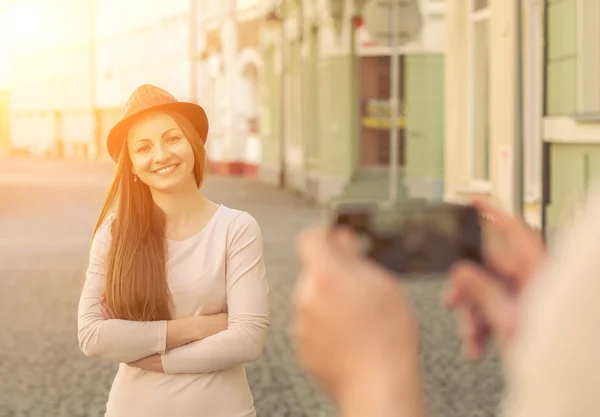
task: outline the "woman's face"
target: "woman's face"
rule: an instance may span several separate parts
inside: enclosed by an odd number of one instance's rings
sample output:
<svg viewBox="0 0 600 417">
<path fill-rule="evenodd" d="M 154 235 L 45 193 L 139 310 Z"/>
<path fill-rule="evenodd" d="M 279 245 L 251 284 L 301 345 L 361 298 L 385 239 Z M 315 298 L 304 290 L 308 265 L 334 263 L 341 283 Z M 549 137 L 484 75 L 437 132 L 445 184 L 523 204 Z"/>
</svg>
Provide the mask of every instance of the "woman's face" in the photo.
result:
<svg viewBox="0 0 600 417">
<path fill-rule="evenodd" d="M 194 154 L 191 146 L 180 127 L 170 115 L 159 111 L 150 113 L 135 121 L 128 130 L 127 144 L 132 166 L 133 174 L 137 175 L 140 180 L 151 188 L 160 191 L 173 191 L 190 182 L 196 183 L 193 175 L 194 161 Z"/>
</svg>

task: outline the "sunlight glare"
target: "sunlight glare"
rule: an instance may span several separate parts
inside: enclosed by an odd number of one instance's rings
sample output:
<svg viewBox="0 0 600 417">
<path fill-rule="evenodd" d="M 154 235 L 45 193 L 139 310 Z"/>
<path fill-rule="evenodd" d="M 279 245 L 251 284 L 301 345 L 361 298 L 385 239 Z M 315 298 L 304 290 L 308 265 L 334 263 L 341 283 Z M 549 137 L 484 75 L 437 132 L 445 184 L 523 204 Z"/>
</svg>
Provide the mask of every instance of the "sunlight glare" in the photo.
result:
<svg viewBox="0 0 600 417">
<path fill-rule="evenodd" d="M 47 31 L 46 9 L 37 3 L 20 1 L 13 5 L 8 16 L 8 31 L 10 43 L 10 49 L 17 52 L 34 49 L 44 41 L 44 37 Z"/>
</svg>

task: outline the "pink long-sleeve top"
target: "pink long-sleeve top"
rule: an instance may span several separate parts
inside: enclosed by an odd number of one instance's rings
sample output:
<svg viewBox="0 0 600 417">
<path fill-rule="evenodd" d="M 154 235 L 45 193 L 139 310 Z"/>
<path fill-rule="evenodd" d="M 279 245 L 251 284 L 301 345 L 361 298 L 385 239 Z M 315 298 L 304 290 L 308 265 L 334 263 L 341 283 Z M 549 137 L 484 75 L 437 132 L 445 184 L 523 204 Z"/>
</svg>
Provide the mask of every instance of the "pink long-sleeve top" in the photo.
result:
<svg viewBox="0 0 600 417">
<path fill-rule="evenodd" d="M 184 241 L 168 241 L 168 283 L 172 295 L 175 319 L 198 315 L 213 314 L 228 311 L 228 330 L 166 352 L 166 321 L 142 322 L 119 320 L 105 320 L 101 312 L 100 297 L 104 290 L 105 262 L 110 243 L 112 218 L 108 219 L 101 227 L 93 240 L 85 283 L 80 299 L 78 315 L 78 336 L 81 350 L 88 356 L 101 357 L 120 364 L 108 398 L 106 417 L 198 417 L 255 417 L 253 400 L 245 373 L 244 364 L 255 360 L 261 355 L 269 326 L 268 288 L 263 257 L 262 231 L 253 217 L 247 213 L 221 205 L 204 229 Z M 153 354 L 161 354 L 165 373 L 151 372 L 128 366 L 124 364 Z"/>
</svg>

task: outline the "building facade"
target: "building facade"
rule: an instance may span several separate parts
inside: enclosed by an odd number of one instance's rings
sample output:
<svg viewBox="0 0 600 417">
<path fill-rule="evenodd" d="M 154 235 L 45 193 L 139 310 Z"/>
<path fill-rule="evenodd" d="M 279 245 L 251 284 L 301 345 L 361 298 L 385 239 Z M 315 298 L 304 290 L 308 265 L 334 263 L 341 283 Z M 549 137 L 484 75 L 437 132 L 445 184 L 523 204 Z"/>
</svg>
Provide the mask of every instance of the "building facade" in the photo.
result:
<svg viewBox="0 0 600 417">
<path fill-rule="evenodd" d="M 268 11 L 261 29 L 261 54 L 265 63 L 261 79 L 261 135 L 264 152 L 259 176 L 268 182 L 281 184 L 305 192 L 320 203 L 339 196 L 352 198 L 385 199 L 388 191 L 390 143 L 389 134 L 390 48 L 377 45 L 369 35 L 362 18 L 362 11 L 367 1 L 349 0 L 290 0 Z M 401 103 L 399 163 L 408 195 L 440 200 L 443 193 L 443 76 L 444 22 L 445 4 L 439 1 L 423 0 L 417 2 L 425 21 L 422 33 L 412 42 L 396 50 L 400 55 L 400 89 Z"/>
<path fill-rule="evenodd" d="M 584 201 L 587 188 L 600 173 L 600 52 L 596 44 L 600 34 L 600 3 L 594 0 L 527 0 L 521 3 L 521 67 L 516 60 L 518 56 L 516 2 L 499 0 L 447 0 L 446 104 L 445 175 L 447 200 L 461 200 L 472 195 L 489 195 L 509 209 L 515 208 L 514 185 L 520 179 L 515 173 L 515 145 L 522 149 L 523 212 L 528 222 L 551 238 L 557 229 L 575 214 L 577 205 Z M 518 131 L 522 131 L 522 143 L 514 141 Z M 519 98 L 523 119 L 517 119 Z M 521 83 L 517 82 L 517 68 L 521 69 Z"/>
<path fill-rule="evenodd" d="M 522 2 L 521 21 L 518 21 L 517 2 L 501 0 L 447 0 L 447 41 L 445 79 L 445 199 L 449 201 L 461 201 L 473 195 L 491 196 L 507 209 L 512 210 L 519 201 L 515 199 L 515 184 L 520 178 L 515 169 L 515 146 L 522 150 L 523 211 L 527 222 L 540 229 L 543 223 L 542 184 L 542 103 L 544 71 L 544 5 L 542 0 L 527 0 Z M 522 132 L 522 143 L 516 142 L 518 130 Z M 521 24 L 521 41 L 517 29 Z M 521 106 L 523 117 L 518 117 Z"/>
<path fill-rule="evenodd" d="M 105 142 L 109 130 L 122 115 L 124 103 L 137 86 L 148 83 L 164 88 L 181 100 L 196 100 L 199 91 L 192 74 L 198 75 L 191 59 L 195 38 L 200 36 L 193 29 L 190 17 L 191 3 L 187 0 L 173 0 L 169 2 L 148 3 L 140 0 L 120 1 L 112 0 L 91 1 L 58 3 L 55 8 L 64 7 L 68 17 L 64 17 L 66 30 L 59 42 L 14 56 L 11 80 L 11 147 L 25 149 L 34 154 L 71 157 L 100 158 L 107 157 Z"/>
<path fill-rule="evenodd" d="M 219 1 L 203 0 L 198 7 L 202 10 L 199 19 L 200 43 L 199 78 L 200 92 L 199 96 L 207 112 L 211 125 L 210 139 L 206 146 L 212 170 L 222 174 L 256 176 L 262 155 L 262 145 L 259 134 L 260 122 L 260 108 L 259 79 L 263 65 L 263 59 L 259 52 L 259 30 L 263 16 L 262 10 L 264 3 L 257 0 Z"/>
<path fill-rule="evenodd" d="M 542 130 L 544 151 L 545 208 L 547 228 L 550 233 L 566 221 L 574 212 L 574 207 L 584 200 L 587 187 L 600 175 L 600 49 L 597 44 L 600 37 L 600 2 L 593 0 L 546 0 L 545 19 L 546 30 L 544 66 L 545 74 Z"/>
<path fill-rule="evenodd" d="M 207 152 L 213 171 L 225 174 L 256 175 L 261 159 L 261 141 L 259 135 L 259 78 L 263 60 L 258 50 L 259 26 L 264 13 L 259 12 L 265 3 L 257 0 L 180 0 L 150 3 L 140 0 L 90 0 L 78 3 L 79 13 L 76 17 L 86 23 L 87 31 L 84 37 L 80 31 L 64 39 L 61 44 L 18 57 L 14 61 L 12 124 L 14 145 L 38 154 L 64 153 L 67 157 L 80 154 L 90 157 L 107 157 L 104 142 L 110 129 L 121 117 L 124 103 L 137 86 L 148 83 L 167 90 L 180 100 L 196 102 L 206 108 L 210 123 Z"/>
<path fill-rule="evenodd" d="M 11 139 L 13 148 L 25 150 L 33 154 L 44 155 L 56 153 L 77 154 L 94 153 L 89 144 L 93 117 L 91 104 L 92 92 L 91 86 L 90 31 L 89 19 L 91 3 L 79 2 L 70 10 L 72 26 L 65 26 L 64 36 L 52 43 L 45 43 L 43 47 L 14 51 L 12 62 L 10 97 L 11 102 L 10 111 Z M 66 11 L 57 15 L 66 16 Z"/>
</svg>

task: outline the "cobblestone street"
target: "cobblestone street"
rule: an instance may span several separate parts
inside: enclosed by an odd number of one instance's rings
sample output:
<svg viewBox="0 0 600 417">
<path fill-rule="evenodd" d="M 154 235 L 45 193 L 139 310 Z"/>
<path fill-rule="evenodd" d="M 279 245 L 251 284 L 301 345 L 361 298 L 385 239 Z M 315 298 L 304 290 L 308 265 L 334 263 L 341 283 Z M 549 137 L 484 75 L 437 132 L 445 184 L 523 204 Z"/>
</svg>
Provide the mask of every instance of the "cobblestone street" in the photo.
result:
<svg viewBox="0 0 600 417">
<path fill-rule="evenodd" d="M 78 348 L 76 326 L 77 303 L 84 275 L 92 230 L 113 166 L 71 162 L 0 158 L 0 387 L 0 417 L 101 417 L 116 366 L 84 357 Z M 250 212 L 261 225 L 265 240 L 265 254 L 271 291 L 272 328 L 263 358 L 247 367 L 259 417 L 322 417 L 335 415 L 331 404 L 322 397 L 298 366 L 288 334 L 291 304 L 290 297 L 299 267 L 294 251 L 294 237 L 304 227 L 320 217 L 322 211 L 303 203 L 300 197 L 245 179 L 209 177 L 204 188 L 206 195 L 215 201 Z M 493 417 L 501 389 L 497 360 L 493 357 L 477 364 L 466 363 L 462 358 L 452 316 L 440 306 L 439 301 L 443 280 L 438 277 L 409 282 L 407 286 L 423 324 L 423 363 L 432 417 Z"/>
</svg>

